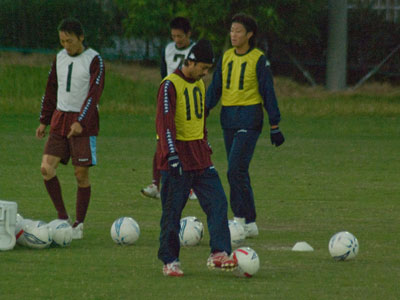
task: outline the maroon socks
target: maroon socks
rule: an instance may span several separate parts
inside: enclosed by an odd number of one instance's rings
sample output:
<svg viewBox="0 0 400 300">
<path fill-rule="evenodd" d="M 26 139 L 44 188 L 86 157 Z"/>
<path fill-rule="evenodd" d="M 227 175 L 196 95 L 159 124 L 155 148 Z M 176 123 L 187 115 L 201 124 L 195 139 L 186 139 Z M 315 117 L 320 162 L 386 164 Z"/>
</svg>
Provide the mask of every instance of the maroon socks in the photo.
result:
<svg viewBox="0 0 400 300">
<path fill-rule="evenodd" d="M 67 220 L 69 217 L 66 211 L 62 196 L 61 187 L 57 176 L 56 176 L 47 181 L 44 179 L 44 183 L 50 197 L 57 211 L 59 219 L 63 219 Z M 78 187 L 77 193 L 76 206 L 76 220 L 74 226 L 78 225 L 79 223 L 83 223 L 87 212 L 90 200 L 91 194 L 91 186 L 87 187 Z"/>
<path fill-rule="evenodd" d="M 62 197 L 61 188 L 58 178 L 56 176 L 47 181 L 43 180 L 49 195 L 58 213 L 58 218 L 61 219 L 68 219 L 68 215 L 66 211 Z"/>
<path fill-rule="evenodd" d="M 77 193 L 76 208 L 76 225 L 80 223 L 83 223 L 86 215 L 90 200 L 91 194 L 91 186 L 87 187 L 78 187 Z"/>
</svg>

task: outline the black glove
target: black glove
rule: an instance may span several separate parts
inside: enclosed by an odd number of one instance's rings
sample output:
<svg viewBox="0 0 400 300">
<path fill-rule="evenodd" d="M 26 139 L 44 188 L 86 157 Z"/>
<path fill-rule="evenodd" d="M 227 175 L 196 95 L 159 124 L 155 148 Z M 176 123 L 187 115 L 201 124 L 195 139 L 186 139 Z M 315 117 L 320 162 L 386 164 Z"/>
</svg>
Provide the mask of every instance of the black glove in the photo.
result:
<svg viewBox="0 0 400 300">
<path fill-rule="evenodd" d="M 276 146 L 277 147 L 284 143 L 285 139 L 279 128 L 280 127 L 276 127 L 276 128 L 271 129 L 270 134 L 271 144 Z"/>
<path fill-rule="evenodd" d="M 169 172 L 171 176 L 175 177 L 182 176 L 183 171 L 182 170 L 182 166 L 178 156 L 176 155 L 175 155 L 168 158 Z"/>
</svg>

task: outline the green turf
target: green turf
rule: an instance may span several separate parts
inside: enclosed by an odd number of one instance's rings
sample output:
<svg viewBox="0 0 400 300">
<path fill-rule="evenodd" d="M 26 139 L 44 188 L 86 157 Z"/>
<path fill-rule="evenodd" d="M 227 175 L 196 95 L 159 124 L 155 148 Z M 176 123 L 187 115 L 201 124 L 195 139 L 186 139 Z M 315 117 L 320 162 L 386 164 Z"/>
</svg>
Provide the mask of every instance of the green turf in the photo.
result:
<svg viewBox="0 0 400 300">
<path fill-rule="evenodd" d="M 324 104 L 314 103 L 321 106 L 312 113 L 291 109 L 290 103 L 301 109 L 301 100 L 284 99 L 281 128 L 287 140 L 283 146 L 276 148 L 271 146 L 266 131 L 260 138 L 250 169 L 258 213 L 259 237 L 246 240 L 245 244 L 256 250 L 260 257 L 261 267 L 255 277 L 250 279 L 237 278 L 228 273 L 208 271 L 206 264 L 209 250 L 207 229 L 201 246 L 181 249 L 181 262 L 186 275 L 182 278 L 164 278 L 161 272 L 162 263 L 157 259 L 160 210 L 160 201 L 141 198 L 139 191 L 151 180 L 151 164 L 155 143 L 151 97 L 138 101 L 143 113 L 122 114 L 112 110 L 112 83 L 106 87 L 104 103 L 111 106 L 101 111 L 101 131 L 98 140 L 98 166 L 91 169 L 92 198 L 85 226 L 84 240 L 73 241 L 70 247 L 63 249 L 30 250 L 17 245 L 13 251 L 0 252 L 0 299 L 311 299 L 400 299 L 397 283 L 400 277 L 399 238 L 400 161 L 398 157 L 400 119 L 391 112 L 374 115 L 367 112 L 341 113 L 334 110 L 327 113 L 314 113 L 325 111 Z M 44 187 L 40 172 L 40 163 L 44 141 L 37 140 L 34 135 L 38 122 L 34 107 L 39 107 L 44 82 L 40 82 L 36 102 L 25 115 L 16 97 L 15 112 L 8 104 L 6 112 L 0 110 L 0 199 L 18 202 L 20 212 L 24 217 L 49 222 L 57 216 Z M 328 242 L 333 233 L 347 229 L 356 235 L 360 244 L 360 252 L 354 261 L 336 262 L 328 255 Z M 131 216 L 137 220 L 141 228 L 141 237 L 135 246 L 119 247 L 110 238 L 110 225 L 120 216 Z M 217 112 L 213 112 L 208 120 L 209 138 L 214 150 L 213 160 L 220 173 L 225 190 L 229 192 L 226 177 L 226 161 Z M 76 186 L 72 166 L 59 166 L 58 174 L 69 213 L 74 216 Z M 205 223 L 205 216 L 196 201 L 189 201 L 183 215 L 195 215 Z M 303 253 L 289 251 L 297 241 L 306 241 L 314 247 L 315 252 Z M 360 99 L 349 98 L 341 104 L 348 105 L 347 109 L 356 109 Z M 382 101 L 368 99 L 375 111 L 380 111 Z M 127 83 L 121 83 L 118 93 L 131 89 Z M 112 74 L 109 82 L 118 81 L 118 75 Z M 400 104 L 389 99 L 390 104 L 398 109 Z M 134 93 L 145 95 L 142 89 Z"/>
</svg>

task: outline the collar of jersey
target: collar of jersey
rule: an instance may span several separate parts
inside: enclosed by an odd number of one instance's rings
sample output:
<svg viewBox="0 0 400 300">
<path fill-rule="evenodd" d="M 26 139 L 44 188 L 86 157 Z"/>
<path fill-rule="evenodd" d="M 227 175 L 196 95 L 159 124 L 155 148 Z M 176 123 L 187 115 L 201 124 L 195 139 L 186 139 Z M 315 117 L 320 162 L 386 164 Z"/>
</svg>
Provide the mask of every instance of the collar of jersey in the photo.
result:
<svg viewBox="0 0 400 300">
<path fill-rule="evenodd" d="M 234 54 L 237 56 L 244 56 L 251 52 L 254 48 L 255 50 L 255 47 L 250 47 L 248 51 L 246 53 L 242 54 L 238 54 L 236 53 L 236 49 L 234 49 Z"/>
</svg>

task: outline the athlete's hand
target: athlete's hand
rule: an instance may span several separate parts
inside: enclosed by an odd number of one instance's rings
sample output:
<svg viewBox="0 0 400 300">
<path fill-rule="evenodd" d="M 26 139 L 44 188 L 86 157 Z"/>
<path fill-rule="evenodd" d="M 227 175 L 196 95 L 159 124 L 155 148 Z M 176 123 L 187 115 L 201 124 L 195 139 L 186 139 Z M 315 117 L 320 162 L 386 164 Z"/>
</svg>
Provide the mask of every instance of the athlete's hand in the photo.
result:
<svg viewBox="0 0 400 300">
<path fill-rule="evenodd" d="M 270 134 L 271 144 L 275 145 L 277 147 L 284 143 L 285 139 L 279 128 L 280 127 L 274 127 L 276 128 L 271 128 Z"/>
<path fill-rule="evenodd" d="M 46 130 L 47 125 L 43 124 L 40 124 L 38 128 L 36 130 L 36 137 L 40 139 L 42 139 L 46 134 L 45 130 Z"/>
<path fill-rule="evenodd" d="M 207 141 L 208 146 L 210 150 L 210 154 L 213 154 L 213 150 L 211 144 Z"/>
<path fill-rule="evenodd" d="M 183 171 L 182 170 L 182 166 L 178 156 L 176 155 L 175 155 L 168 158 L 169 171 L 170 175 L 171 175 L 174 177 L 182 176 Z"/>
<path fill-rule="evenodd" d="M 71 127 L 70 131 L 67 136 L 68 139 L 73 136 L 76 136 L 81 134 L 83 130 L 83 129 L 80 123 L 79 122 L 75 122 L 71 125 L 70 129 Z"/>
</svg>

